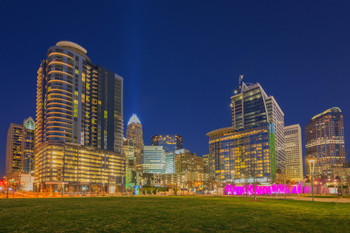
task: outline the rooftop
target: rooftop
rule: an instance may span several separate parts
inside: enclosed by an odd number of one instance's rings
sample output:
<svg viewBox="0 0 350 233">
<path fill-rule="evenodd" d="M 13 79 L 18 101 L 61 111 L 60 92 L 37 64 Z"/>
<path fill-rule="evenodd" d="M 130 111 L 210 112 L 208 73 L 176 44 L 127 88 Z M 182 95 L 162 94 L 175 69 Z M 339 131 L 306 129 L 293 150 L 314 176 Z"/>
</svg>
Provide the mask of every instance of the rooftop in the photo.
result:
<svg viewBox="0 0 350 233">
<path fill-rule="evenodd" d="M 342 112 L 340 108 L 338 107 L 333 107 L 329 109 L 328 109 L 325 111 L 321 113 L 316 115 L 313 117 L 312 116 L 312 120 L 313 120 L 327 114 L 327 113 L 334 112 Z"/>
<path fill-rule="evenodd" d="M 140 121 L 136 114 L 133 114 L 130 119 L 129 118 L 128 125 L 135 123 L 140 124 L 142 123 Z"/>
</svg>

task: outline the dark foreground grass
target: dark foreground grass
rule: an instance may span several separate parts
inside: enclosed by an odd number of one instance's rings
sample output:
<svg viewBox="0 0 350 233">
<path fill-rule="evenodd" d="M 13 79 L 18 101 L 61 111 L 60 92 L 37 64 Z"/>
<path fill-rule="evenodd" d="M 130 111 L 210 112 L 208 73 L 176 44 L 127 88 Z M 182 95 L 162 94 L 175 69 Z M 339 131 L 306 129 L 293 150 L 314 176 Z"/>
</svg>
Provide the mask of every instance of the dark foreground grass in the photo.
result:
<svg viewBox="0 0 350 233">
<path fill-rule="evenodd" d="M 259 199 L 255 202 L 251 199 L 235 197 L 110 197 L 100 198 L 24 199 L 0 199 L 0 232 L 272 232 L 350 232 L 350 204 L 340 203 L 324 203 L 283 200 Z"/>
</svg>

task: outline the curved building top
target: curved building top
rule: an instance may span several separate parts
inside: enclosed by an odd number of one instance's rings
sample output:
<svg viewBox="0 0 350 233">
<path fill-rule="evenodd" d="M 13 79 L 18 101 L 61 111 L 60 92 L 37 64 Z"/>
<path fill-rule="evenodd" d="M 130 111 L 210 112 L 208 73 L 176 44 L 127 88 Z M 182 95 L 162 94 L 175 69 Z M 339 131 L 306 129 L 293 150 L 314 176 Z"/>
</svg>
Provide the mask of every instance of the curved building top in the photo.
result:
<svg viewBox="0 0 350 233">
<path fill-rule="evenodd" d="M 87 57 L 86 52 L 87 54 L 87 50 L 78 44 L 70 41 L 60 41 L 56 43 L 56 46 L 60 47 L 64 49 L 68 49 L 73 51 L 83 56 L 89 60 L 91 60 Z"/>
<path fill-rule="evenodd" d="M 210 137 L 210 136 L 219 135 L 220 135 L 228 133 L 234 133 L 235 131 L 233 127 L 224 127 L 226 128 L 222 128 L 214 130 L 213 130 L 207 133 L 206 135 Z"/>
<path fill-rule="evenodd" d="M 313 120 L 327 114 L 328 113 L 333 112 L 337 112 L 341 113 L 342 112 L 340 108 L 338 107 L 333 107 L 321 113 L 316 115 L 313 117 L 312 116 L 312 120 Z"/>
</svg>

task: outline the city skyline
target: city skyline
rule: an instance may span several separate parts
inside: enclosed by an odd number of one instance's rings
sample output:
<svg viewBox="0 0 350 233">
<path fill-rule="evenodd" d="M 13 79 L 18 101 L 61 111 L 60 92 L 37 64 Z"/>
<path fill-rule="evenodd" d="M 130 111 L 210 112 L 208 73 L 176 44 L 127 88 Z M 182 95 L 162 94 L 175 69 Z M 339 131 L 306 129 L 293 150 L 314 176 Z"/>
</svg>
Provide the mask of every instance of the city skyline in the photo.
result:
<svg viewBox="0 0 350 233">
<path fill-rule="evenodd" d="M 271 5 L 251 8 L 243 4 L 243 12 L 236 12 L 230 3 L 225 3 L 230 10 L 226 10 L 224 6 L 215 6 L 212 12 L 217 17 L 212 26 L 211 21 L 195 19 L 190 12 L 198 8 L 196 4 L 185 5 L 182 1 L 177 7 L 163 3 L 158 6 L 142 3 L 137 7 L 130 5 L 111 5 L 111 9 L 118 7 L 127 9 L 119 16 L 105 16 L 98 19 L 103 10 L 99 8 L 88 11 L 93 17 L 87 21 L 91 24 L 108 24 L 100 29 L 106 33 L 110 32 L 110 38 L 93 37 L 87 38 L 86 26 L 78 26 L 69 22 L 85 14 L 81 11 L 68 13 L 68 18 L 61 23 L 54 20 L 52 29 L 38 17 L 30 18 L 27 11 L 21 10 L 11 16 L 5 12 L 1 17 L 2 21 L 11 20 L 4 30 L 9 30 L 0 41 L 10 46 L 1 49 L 0 61 L 4 66 L 3 79 L 5 83 L 0 89 L 1 97 L 6 100 L 1 107 L 7 111 L 1 118 L 0 133 L 0 160 L 5 161 L 6 153 L 6 134 L 10 123 L 21 123 L 28 116 L 35 116 L 35 99 L 36 73 L 40 59 L 44 58 L 48 48 L 58 41 L 66 39 L 87 48 L 93 60 L 123 77 L 125 82 L 124 97 L 124 137 L 127 121 L 134 112 L 140 117 L 144 131 L 145 145 L 150 145 L 152 135 L 160 134 L 179 133 L 185 140 L 184 147 L 201 156 L 208 153 L 207 132 L 230 125 L 230 98 L 236 88 L 239 74 L 244 74 L 246 81 L 259 83 L 275 97 L 285 114 L 285 125 L 300 124 L 303 129 L 314 115 L 333 107 L 340 107 L 344 114 L 345 144 L 349 146 L 349 137 L 347 133 L 350 111 L 345 97 L 347 82 L 346 78 L 350 73 L 347 63 L 350 48 L 346 42 L 350 37 L 349 32 L 340 28 L 345 26 L 349 16 L 332 16 L 334 10 L 341 11 L 347 8 L 332 6 L 326 10 L 317 6 L 299 5 L 280 12 L 275 12 L 278 6 Z M 198 9 L 200 16 L 204 17 L 213 6 L 204 2 Z M 176 16 L 176 20 L 180 26 L 174 25 L 171 18 L 184 6 L 183 18 Z M 34 26 L 40 22 L 46 26 L 45 36 L 41 38 L 36 35 L 43 27 Z M 18 13 L 28 17 L 28 22 L 21 22 L 15 19 Z M 164 17 L 163 23 L 152 17 L 152 13 Z M 5 175 L 5 163 L 0 164 L 0 175 Z M 313 19 L 305 14 L 309 11 L 314 11 Z M 299 18 L 292 20 L 296 7 Z M 245 27 L 239 25 L 240 20 L 247 20 Z M 265 19 L 266 24 L 258 24 L 260 17 Z M 120 35 L 131 40 L 121 39 L 116 40 Z M 12 3 L 5 3 L 3 7 L 10 7 Z M 48 12 L 42 12 L 42 17 L 48 16 Z M 272 18 L 263 18 L 273 12 Z M 39 10 L 35 10 L 29 13 L 35 15 Z M 206 32 L 208 26 L 213 34 Z M 113 11 L 103 8 L 108 14 Z M 313 28 L 313 34 L 306 31 Z M 248 19 L 253 13 L 257 15 Z M 303 132 L 303 149 L 305 143 Z M 282 22 L 276 23 L 277 18 Z M 299 42 L 298 46 L 293 44 Z"/>
</svg>

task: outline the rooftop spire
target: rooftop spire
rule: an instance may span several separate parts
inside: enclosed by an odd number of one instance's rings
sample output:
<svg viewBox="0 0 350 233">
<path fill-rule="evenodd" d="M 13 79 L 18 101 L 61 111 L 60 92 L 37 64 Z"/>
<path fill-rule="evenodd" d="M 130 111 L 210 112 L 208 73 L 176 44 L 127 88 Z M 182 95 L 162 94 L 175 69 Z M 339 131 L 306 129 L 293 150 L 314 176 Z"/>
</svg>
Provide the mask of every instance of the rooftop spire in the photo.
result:
<svg viewBox="0 0 350 233">
<path fill-rule="evenodd" d="M 133 114 L 130 119 L 129 118 L 128 125 L 129 125 L 133 123 L 141 124 L 140 120 L 139 119 L 136 114 Z"/>
</svg>

